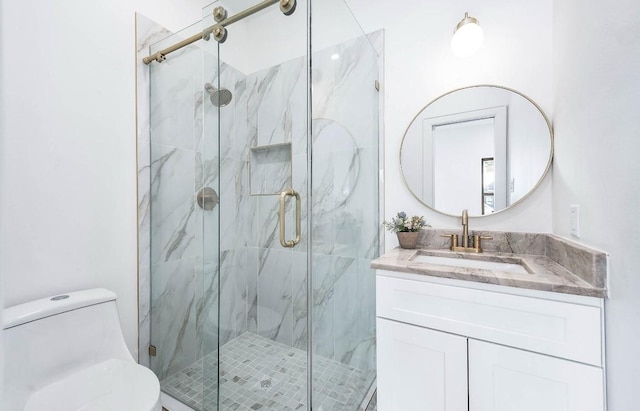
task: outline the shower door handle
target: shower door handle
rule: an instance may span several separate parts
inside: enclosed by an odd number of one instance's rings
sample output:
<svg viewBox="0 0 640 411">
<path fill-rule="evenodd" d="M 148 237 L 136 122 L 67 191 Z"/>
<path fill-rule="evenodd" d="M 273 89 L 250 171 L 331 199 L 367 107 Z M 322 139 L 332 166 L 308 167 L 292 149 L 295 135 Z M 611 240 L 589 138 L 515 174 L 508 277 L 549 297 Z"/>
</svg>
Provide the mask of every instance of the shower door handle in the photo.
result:
<svg viewBox="0 0 640 411">
<path fill-rule="evenodd" d="M 301 199 L 299 194 L 292 189 L 288 189 L 280 193 L 279 221 L 280 229 L 280 242 L 283 248 L 291 248 L 299 243 L 301 234 Z M 285 240 L 285 201 L 288 196 L 296 198 L 296 209 L 295 213 L 296 231 L 296 236 L 294 240 Z"/>
</svg>

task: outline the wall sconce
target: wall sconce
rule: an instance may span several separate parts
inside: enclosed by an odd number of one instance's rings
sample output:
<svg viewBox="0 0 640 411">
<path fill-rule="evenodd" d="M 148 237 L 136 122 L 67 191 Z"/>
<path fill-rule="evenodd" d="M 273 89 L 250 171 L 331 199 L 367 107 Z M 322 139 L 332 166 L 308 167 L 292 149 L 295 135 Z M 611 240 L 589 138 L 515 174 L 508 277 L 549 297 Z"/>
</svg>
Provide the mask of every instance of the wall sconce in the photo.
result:
<svg viewBox="0 0 640 411">
<path fill-rule="evenodd" d="M 475 18 L 468 15 L 467 11 L 464 18 L 457 24 L 451 43 L 451 49 L 454 55 L 461 58 L 471 56 L 482 46 L 484 35 L 482 28 L 479 25 L 479 21 Z"/>
</svg>

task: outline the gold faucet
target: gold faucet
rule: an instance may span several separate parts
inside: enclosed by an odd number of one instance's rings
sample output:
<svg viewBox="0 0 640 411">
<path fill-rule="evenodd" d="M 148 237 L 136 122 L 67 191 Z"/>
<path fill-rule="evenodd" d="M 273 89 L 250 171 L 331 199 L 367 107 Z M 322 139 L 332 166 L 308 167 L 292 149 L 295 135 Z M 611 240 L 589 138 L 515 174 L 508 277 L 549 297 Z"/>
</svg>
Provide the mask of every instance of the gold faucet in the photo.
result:
<svg viewBox="0 0 640 411">
<path fill-rule="evenodd" d="M 462 246 L 458 246 L 458 234 L 441 235 L 444 237 L 448 237 L 451 241 L 450 246 L 450 250 L 456 252 L 465 252 L 482 253 L 483 251 L 481 247 L 481 240 L 490 240 L 493 238 L 489 236 L 473 235 L 472 238 L 472 246 L 469 245 L 469 239 L 470 239 L 468 227 L 468 210 L 464 209 L 462 212 L 462 226 L 463 230 L 462 237 Z"/>
<path fill-rule="evenodd" d="M 469 243 L 468 222 L 468 211 L 469 210 L 465 209 L 462 212 L 462 223 L 463 231 L 462 238 L 463 248 L 467 248 L 469 247 Z"/>
</svg>

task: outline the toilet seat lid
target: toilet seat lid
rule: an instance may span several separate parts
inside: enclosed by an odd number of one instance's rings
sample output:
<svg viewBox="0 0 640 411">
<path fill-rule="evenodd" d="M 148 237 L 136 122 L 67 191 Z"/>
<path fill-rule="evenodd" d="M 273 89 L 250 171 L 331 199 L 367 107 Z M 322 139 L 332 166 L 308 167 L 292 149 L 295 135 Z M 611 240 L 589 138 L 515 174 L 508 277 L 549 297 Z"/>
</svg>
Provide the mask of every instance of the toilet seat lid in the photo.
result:
<svg viewBox="0 0 640 411">
<path fill-rule="evenodd" d="M 152 371 L 131 361 L 126 361 L 115 359 L 111 359 L 78 371 L 42 388 L 31 395 L 26 404 L 24 411 L 39 411 L 43 410 L 58 411 L 86 411 L 129 410 L 151 411 L 160 409 L 160 387 L 158 379 Z"/>
</svg>

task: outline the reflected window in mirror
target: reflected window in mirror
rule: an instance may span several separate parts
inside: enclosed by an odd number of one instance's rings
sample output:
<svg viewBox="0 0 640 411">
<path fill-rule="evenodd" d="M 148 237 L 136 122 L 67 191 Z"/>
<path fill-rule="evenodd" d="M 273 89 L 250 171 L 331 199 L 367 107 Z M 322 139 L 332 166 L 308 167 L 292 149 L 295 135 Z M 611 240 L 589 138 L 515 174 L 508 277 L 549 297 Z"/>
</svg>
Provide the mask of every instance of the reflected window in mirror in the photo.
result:
<svg viewBox="0 0 640 411">
<path fill-rule="evenodd" d="M 495 200 L 495 170 L 494 157 L 489 158 L 481 158 L 481 183 L 482 197 L 481 199 L 482 215 L 493 214 L 495 207 L 494 198 Z"/>
</svg>

